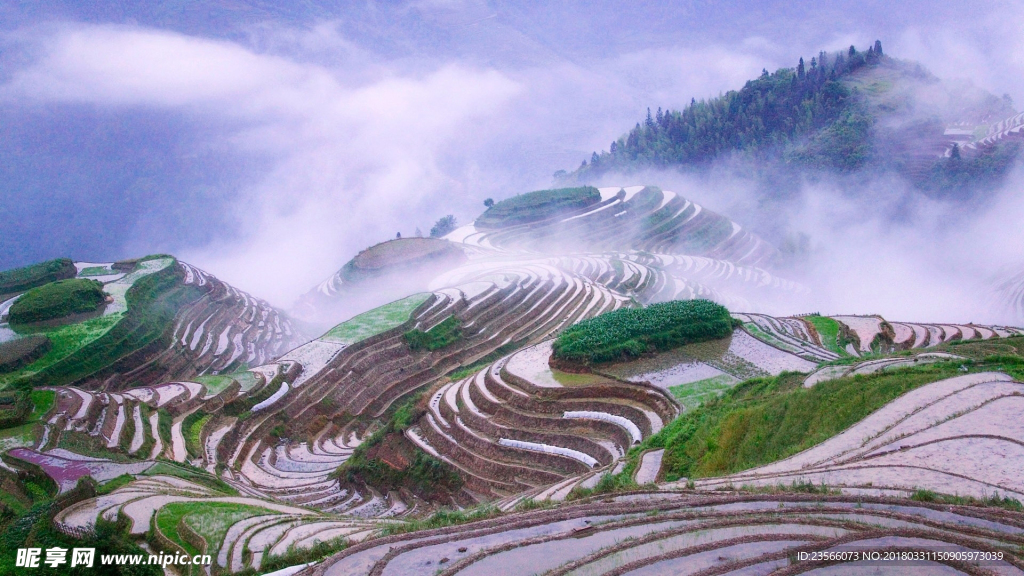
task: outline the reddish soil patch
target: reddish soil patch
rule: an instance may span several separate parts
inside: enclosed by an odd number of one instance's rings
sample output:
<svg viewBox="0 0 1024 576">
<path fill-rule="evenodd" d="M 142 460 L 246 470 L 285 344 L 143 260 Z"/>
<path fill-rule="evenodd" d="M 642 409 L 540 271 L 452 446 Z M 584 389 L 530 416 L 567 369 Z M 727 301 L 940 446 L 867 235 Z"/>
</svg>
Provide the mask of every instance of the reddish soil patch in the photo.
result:
<svg viewBox="0 0 1024 576">
<path fill-rule="evenodd" d="M 31 450 L 20 448 L 12 449 L 8 454 L 17 458 L 36 465 L 42 468 L 44 472 L 56 481 L 58 485 L 63 486 L 76 483 L 79 478 L 89 475 L 91 471 L 86 461 L 77 461 L 51 455 L 44 454 Z"/>
<path fill-rule="evenodd" d="M 379 272 L 389 268 L 402 267 L 430 262 L 449 260 L 459 261 L 464 260 L 465 256 L 461 250 L 446 240 L 431 238 L 404 238 L 389 241 L 378 244 L 360 252 L 345 267 L 351 270 L 366 273 Z"/>
</svg>

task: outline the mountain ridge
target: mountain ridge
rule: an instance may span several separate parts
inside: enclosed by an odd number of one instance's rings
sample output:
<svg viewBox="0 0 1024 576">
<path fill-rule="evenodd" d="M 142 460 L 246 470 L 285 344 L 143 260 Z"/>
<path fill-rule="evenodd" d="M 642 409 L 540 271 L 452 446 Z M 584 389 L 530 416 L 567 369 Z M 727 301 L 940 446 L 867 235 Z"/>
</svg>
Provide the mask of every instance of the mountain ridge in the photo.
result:
<svg viewBox="0 0 1024 576">
<path fill-rule="evenodd" d="M 1008 96 L 1000 98 L 967 84 L 940 80 L 918 64 L 897 59 L 883 53 L 880 40 L 865 51 L 821 52 L 806 65 L 802 57 L 796 68 L 782 68 L 747 82 L 743 87 L 707 100 L 694 100 L 680 111 L 656 110 L 601 152 L 595 152 L 573 172 L 557 171 L 554 177 L 559 184 L 598 182 L 608 173 L 632 173 L 647 169 L 703 170 L 727 158 L 752 164 L 764 177 L 778 171 L 819 171 L 847 174 L 869 169 L 895 172 L 922 191 L 943 194 L 984 187 L 1002 178 L 1019 156 L 1023 121 Z"/>
</svg>

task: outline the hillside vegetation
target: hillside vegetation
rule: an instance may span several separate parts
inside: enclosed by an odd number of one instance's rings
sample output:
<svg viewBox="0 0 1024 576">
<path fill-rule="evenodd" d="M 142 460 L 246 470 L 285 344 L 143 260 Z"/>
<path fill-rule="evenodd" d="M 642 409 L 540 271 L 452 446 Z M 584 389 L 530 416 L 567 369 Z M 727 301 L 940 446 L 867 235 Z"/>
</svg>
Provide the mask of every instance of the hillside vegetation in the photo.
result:
<svg viewBox="0 0 1024 576">
<path fill-rule="evenodd" d="M 0 479 L 4 487 L 2 514 L 0 518 L 0 574 L 18 574 L 33 573 L 41 576 L 103 574 L 131 576 L 159 576 L 163 573 L 158 565 L 145 565 L 100 566 L 101 555 L 114 554 L 147 554 L 136 541 L 128 536 L 126 524 L 103 519 L 96 520 L 93 532 L 83 539 L 77 539 L 59 532 L 53 525 L 53 515 L 65 508 L 97 493 L 96 482 L 87 477 L 71 492 L 59 495 L 52 481 L 38 467 L 18 461 L 15 468 L 0 471 Z M 41 549 L 60 548 L 67 550 L 65 564 L 52 567 L 44 563 L 45 552 L 36 568 L 30 569 L 16 567 L 17 550 L 32 547 Z M 84 566 L 69 568 L 72 548 L 95 548 L 95 569 Z"/>
<path fill-rule="evenodd" d="M 581 167 L 580 174 L 596 174 L 625 167 L 707 163 L 727 150 L 753 150 L 785 144 L 804 134 L 840 121 L 835 129 L 838 140 L 862 140 L 865 125 L 849 110 L 851 93 L 839 80 L 861 67 L 878 62 L 883 56 L 872 48 L 870 52 L 847 54 L 820 54 L 805 68 L 802 58 L 798 69 L 782 68 L 770 74 L 765 70 L 759 78 L 747 82 L 743 88 L 709 100 L 694 101 L 681 111 L 661 111 L 639 123 L 627 134 L 611 144 L 609 151 L 593 155 L 590 162 Z M 847 157 L 848 145 L 829 151 L 840 163 L 853 164 L 859 159 Z"/>
<path fill-rule="evenodd" d="M 0 272 L 0 295 L 13 294 L 55 281 L 72 278 L 76 275 L 77 271 L 72 260 L 65 258 L 60 258 Z"/>
<path fill-rule="evenodd" d="M 514 196 L 496 203 L 488 208 L 476 221 L 476 226 L 483 228 L 496 228 L 538 221 L 562 213 L 586 207 L 601 201 L 601 195 L 597 188 L 590 186 L 535 191 Z"/>
<path fill-rule="evenodd" d="M 78 347 L 69 355 L 49 365 L 37 372 L 28 373 L 15 384 L 22 386 L 58 385 L 101 373 L 115 366 L 118 361 L 154 346 L 162 349 L 169 340 L 173 331 L 175 314 L 180 308 L 201 298 L 203 293 L 195 286 L 182 284 L 180 267 L 173 265 L 138 279 L 126 294 L 128 309 L 122 317 L 114 316 L 116 323 L 101 335 L 84 346 Z M 104 322 L 105 318 L 95 319 L 89 322 Z"/>
<path fill-rule="evenodd" d="M 50 283 L 32 289 L 27 292 L 12 305 L 9 311 L 9 321 L 13 324 L 24 324 L 45 321 L 97 310 L 105 299 L 102 283 L 94 280 L 74 278 Z"/>
<path fill-rule="evenodd" d="M 958 362 L 946 362 L 930 365 L 840 378 L 820 383 L 811 388 L 802 388 L 803 374 L 785 373 L 775 377 L 747 380 L 694 410 L 685 412 L 648 441 L 646 446 L 666 448 L 662 471 L 667 479 L 708 477 L 737 472 L 783 459 L 836 435 L 898 397 L 923 385 L 960 374 Z"/>
<path fill-rule="evenodd" d="M 816 314 L 805 316 L 804 320 L 811 324 L 815 328 L 824 347 L 842 356 L 849 354 L 845 349 L 847 342 L 845 339 L 841 340 L 841 331 L 838 322 L 830 318 Z"/>
<path fill-rule="evenodd" d="M 969 86 L 940 81 L 918 65 L 884 56 L 879 41 L 866 51 L 821 52 L 805 64 L 802 58 L 796 68 L 783 68 L 749 81 L 741 88 L 707 100 L 693 101 L 683 109 L 651 112 L 629 132 L 610 144 L 608 151 L 596 152 L 565 180 L 586 182 L 612 171 L 630 171 L 653 167 L 703 167 L 724 156 L 734 155 L 756 161 L 759 169 L 775 175 L 776 170 L 807 168 L 847 173 L 868 166 L 895 171 L 924 191 L 954 192 L 981 186 L 1003 176 L 1019 154 L 1021 145 L 1010 140 L 962 153 L 946 154 L 953 141 L 945 135 L 947 125 L 971 124 L 983 134 L 991 123 L 1016 114 L 1008 99 L 1001 99 Z"/>
<path fill-rule="evenodd" d="M 563 332 L 552 345 L 555 359 L 581 363 L 594 363 L 625 360 L 658 350 L 666 350 L 687 344 L 727 337 L 732 332 L 733 324 L 729 311 L 723 306 L 707 300 L 688 300 L 653 304 L 645 308 L 624 308 L 575 324 Z"/>
<path fill-rule="evenodd" d="M 461 337 L 460 324 L 457 318 L 453 315 L 426 331 L 415 329 L 408 331 L 403 335 L 411 350 L 426 350 L 431 351 L 443 348 L 452 344 Z"/>
</svg>

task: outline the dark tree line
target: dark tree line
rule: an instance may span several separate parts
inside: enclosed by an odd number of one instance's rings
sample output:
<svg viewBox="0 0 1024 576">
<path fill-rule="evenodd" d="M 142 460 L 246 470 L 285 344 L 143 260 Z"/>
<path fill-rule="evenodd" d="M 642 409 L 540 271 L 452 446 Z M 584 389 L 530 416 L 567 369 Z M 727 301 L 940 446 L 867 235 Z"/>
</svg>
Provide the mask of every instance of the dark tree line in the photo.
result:
<svg viewBox="0 0 1024 576">
<path fill-rule="evenodd" d="M 706 163 L 729 150 L 757 150 L 788 143 L 795 137 L 829 125 L 836 121 L 848 107 L 851 94 L 838 80 L 863 66 L 873 64 L 883 57 L 881 43 L 877 41 L 866 52 L 858 52 L 852 45 L 848 51 L 829 54 L 822 51 L 807 64 L 801 58 L 796 68 L 783 68 L 771 74 L 764 70 L 759 78 L 748 81 L 743 88 L 709 100 L 691 100 L 690 105 L 680 111 L 659 109 L 652 115 L 649 108 L 646 118 L 627 134 L 611 144 L 608 151 L 594 154 L 579 169 L 580 174 L 598 174 L 607 170 L 644 166 L 663 166 Z"/>
</svg>

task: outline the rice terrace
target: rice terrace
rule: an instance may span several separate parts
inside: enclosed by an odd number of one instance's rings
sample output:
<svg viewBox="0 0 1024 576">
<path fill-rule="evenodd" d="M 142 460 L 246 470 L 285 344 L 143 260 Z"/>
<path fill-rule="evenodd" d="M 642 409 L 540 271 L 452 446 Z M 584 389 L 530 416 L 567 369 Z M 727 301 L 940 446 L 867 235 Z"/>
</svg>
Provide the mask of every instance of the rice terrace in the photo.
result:
<svg viewBox="0 0 1024 576">
<path fill-rule="evenodd" d="M 700 167 L 725 154 L 782 171 L 834 170 L 838 179 L 874 161 L 916 190 L 942 195 L 1001 179 L 1017 162 L 1024 119 L 1007 100 L 943 83 L 913 63 L 891 57 L 877 44 L 831 53 L 751 80 L 740 90 L 651 116 L 545 190 L 509 190 L 465 225 L 442 217 L 430 235 L 400 236 L 365 248 L 286 311 L 168 253 L 92 263 L 57 257 L 0 273 L 0 574 L 58 573 L 57 567 L 15 567 L 17 549 L 92 546 L 102 553 L 210 555 L 212 565 L 173 565 L 162 569 L 181 576 L 552 575 L 1024 574 L 1024 280 L 1019 269 L 993 275 L 986 299 L 999 304 L 1005 323 L 967 323 L 958 313 L 923 319 L 860 309 L 838 313 L 804 309 L 817 288 L 793 263 L 799 248 L 703 205 L 699 193 L 626 180 L 650 166 Z M 932 124 L 897 125 L 895 115 L 918 84 L 947 87 L 961 105 Z M 140 566 L 109 573 L 161 574 L 158 567 Z M 869 556 L 903 558 L 904 563 L 864 563 Z"/>
</svg>

